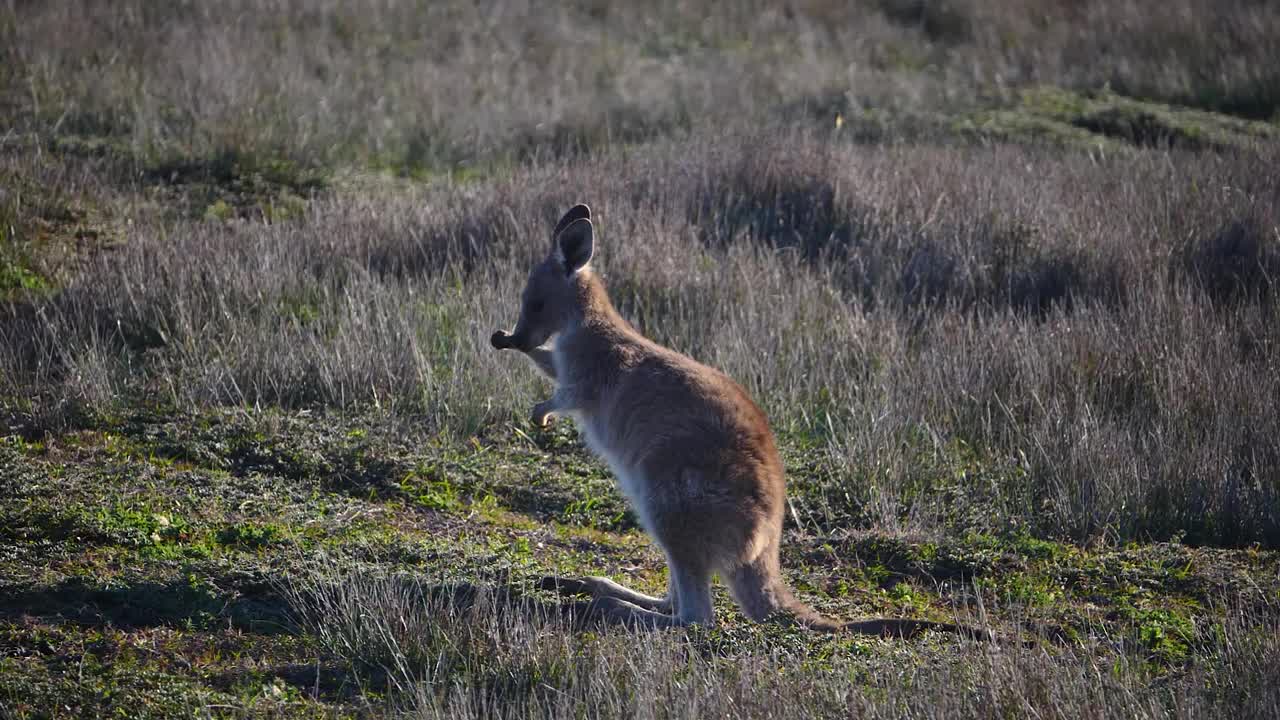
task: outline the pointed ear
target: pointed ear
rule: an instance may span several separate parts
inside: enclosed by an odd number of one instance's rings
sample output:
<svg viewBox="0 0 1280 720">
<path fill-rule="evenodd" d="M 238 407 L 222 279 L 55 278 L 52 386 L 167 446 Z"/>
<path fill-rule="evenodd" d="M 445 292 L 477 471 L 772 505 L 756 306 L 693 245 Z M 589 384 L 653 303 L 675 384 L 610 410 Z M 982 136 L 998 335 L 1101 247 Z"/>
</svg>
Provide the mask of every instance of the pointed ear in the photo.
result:
<svg viewBox="0 0 1280 720">
<path fill-rule="evenodd" d="M 553 239 L 555 239 L 572 223 L 579 219 L 590 218 L 591 214 L 590 208 L 585 204 L 577 204 L 568 210 L 555 227 L 553 234 Z"/>
<path fill-rule="evenodd" d="M 580 218 L 568 224 L 558 235 L 556 239 L 557 247 L 557 255 L 566 271 L 566 275 L 571 275 L 585 267 L 591 259 L 594 248 L 594 237 L 593 226 L 588 218 Z"/>
</svg>

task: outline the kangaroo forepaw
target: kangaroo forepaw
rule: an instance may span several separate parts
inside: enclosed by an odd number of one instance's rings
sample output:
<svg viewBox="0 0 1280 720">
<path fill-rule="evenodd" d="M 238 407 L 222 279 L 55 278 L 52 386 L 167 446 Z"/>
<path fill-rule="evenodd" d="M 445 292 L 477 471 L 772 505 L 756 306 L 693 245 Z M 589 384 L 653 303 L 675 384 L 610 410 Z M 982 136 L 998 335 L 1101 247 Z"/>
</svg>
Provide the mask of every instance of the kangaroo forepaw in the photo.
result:
<svg viewBox="0 0 1280 720">
<path fill-rule="evenodd" d="M 535 405 L 531 412 L 530 420 L 536 427 L 546 427 L 554 415 L 555 407 L 550 401 L 543 401 Z"/>
</svg>

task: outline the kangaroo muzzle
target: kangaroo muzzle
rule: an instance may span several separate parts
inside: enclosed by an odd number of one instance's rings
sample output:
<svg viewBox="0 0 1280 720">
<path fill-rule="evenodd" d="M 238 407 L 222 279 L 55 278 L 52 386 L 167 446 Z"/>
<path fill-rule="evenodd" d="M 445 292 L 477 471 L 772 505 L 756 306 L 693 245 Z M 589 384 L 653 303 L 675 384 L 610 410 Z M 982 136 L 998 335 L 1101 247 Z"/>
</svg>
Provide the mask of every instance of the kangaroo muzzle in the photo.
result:
<svg viewBox="0 0 1280 720">
<path fill-rule="evenodd" d="M 490 339 L 491 345 L 496 349 L 502 350 L 511 348 L 513 344 L 513 336 L 504 331 L 500 330 L 493 333 Z"/>
</svg>

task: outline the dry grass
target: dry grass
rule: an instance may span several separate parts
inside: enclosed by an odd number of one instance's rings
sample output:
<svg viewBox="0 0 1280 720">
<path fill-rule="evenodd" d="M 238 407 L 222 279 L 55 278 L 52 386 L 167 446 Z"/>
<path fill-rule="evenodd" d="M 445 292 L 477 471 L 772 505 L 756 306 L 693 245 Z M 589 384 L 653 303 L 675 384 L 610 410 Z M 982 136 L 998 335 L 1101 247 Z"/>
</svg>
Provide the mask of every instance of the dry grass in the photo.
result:
<svg viewBox="0 0 1280 720">
<path fill-rule="evenodd" d="M 1 101 L 19 130 L 76 138 L 109 138 L 149 165 L 165 166 L 185 158 L 273 156 L 313 165 L 356 158 L 419 174 L 644 138 L 683 128 L 773 117 L 818 118 L 826 126 L 838 111 L 880 132 L 899 133 L 885 113 L 906 110 L 925 114 L 1042 83 L 1085 89 L 1111 88 L 1142 97 L 1265 118 L 1273 116 L 1280 101 L 1276 36 L 1280 31 L 1280 12 L 1251 0 L 1182 0 L 1153 7 L 1147 2 L 1029 3 L 902 0 L 733 4 L 576 2 L 547 7 L 518 2 L 424 4 L 388 1 L 354 7 L 334 1 L 287 5 L 254 0 L 217 3 L 10 3 L 0 11 L 5 87 Z"/>
<path fill-rule="evenodd" d="M 806 479 L 822 525 L 845 522 L 931 527 L 948 521 L 987 529 L 1009 522 L 1063 537 L 1172 538 L 1227 544 L 1280 543 L 1276 477 L 1280 424 L 1270 399 L 1280 395 L 1275 335 L 1278 191 L 1265 156 L 1153 155 L 1107 163 L 1020 149 L 865 148 L 787 133 L 659 143 L 642 154 L 606 153 L 593 159 L 529 167 L 490 182 L 326 195 L 295 221 L 277 224 L 159 221 L 136 223 L 129 245 L 98 257 L 77 282 L 3 326 L 8 396 L 26 397 L 29 414 L 54 418 L 77 408 L 104 411 L 119 397 L 151 397 L 182 408 L 214 403 L 383 409 L 420 415 L 435 431 L 469 435 L 519 415 L 544 390 L 528 367 L 490 352 L 483 338 L 512 321 L 526 267 L 546 249 L 548 227 L 558 209 L 579 198 L 596 206 L 603 235 L 600 263 L 617 302 L 647 333 L 737 376 L 761 400 L 781 432 L 829 459 L 827 480 Z M 952 494 L 963 491 L 989 516 L 957 518 Z"/>
<path fill-rule="evenodd" d="M 1222 629 L 1209 661 L 1189 672 L 1156 679 L 1139 659 L 1109 649 L 1105 637 L 1075 650 L 969 646 L 949 639 L 912 650 L 842 642 L 826 644 L 818 654 L 760 630 L 701 633 L 573 633 L 559 617 L 528 610 L 518 611 L 482 588 L 459 594 L 418 580 L 327 570 L 284 587 L 297 621 L 371 686 L 392 689 L 409 717 L 456 718 L 611 717 L 668 718 L 714 715 L 738 717 L 1000 718 L 1004 717 L 1097 718 L 1271 717 L 1280 707 L 1280 695 L 1271 680 L 1280 666 L 1276 634 L 1253 618 L 1235 617 Z"/>
</svg>

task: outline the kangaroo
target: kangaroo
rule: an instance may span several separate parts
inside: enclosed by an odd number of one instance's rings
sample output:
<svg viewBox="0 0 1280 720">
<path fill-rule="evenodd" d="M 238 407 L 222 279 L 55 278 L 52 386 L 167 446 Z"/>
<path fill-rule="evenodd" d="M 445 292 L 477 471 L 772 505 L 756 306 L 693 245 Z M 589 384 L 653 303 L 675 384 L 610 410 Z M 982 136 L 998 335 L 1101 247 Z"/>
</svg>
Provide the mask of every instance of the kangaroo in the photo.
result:
<svg viewBox="0 0 1280 720">
<path fill-rule="evenodd" d="M 784 469 L 769 422 L 743 388 L 723 373 L 643 337 L 615 309 L 598 274 L 590 266 L 595 244 L 590 208 L 581 203 L 568 211 L 554 229 L 551 253 L 529 274 L 514 332 L 496 331 L 491 338 L 493 348 L 520 350 L 557 384 L 551 397 L 533 407 L 531 421 L 542 427 L 555 415 L 571 415 L 590 449 L 606 461 L 643 527 L 665 554 L 669 570 L 668 591 L 662 599 L 637 592 L 600 576 L 557 583 L 560 588 L 593 594 L 594 606 L 616 621 L 659 627 L 715 624 L 710 583 L 713 573 L 719 575 L 746 616 L 758 622 L 778 613 L 812 629 L 907 637 L 930 629 L 988 639 L 987 631 L 946 623 L 899 619 L 840 622 L 821 615 L 795 597 L 780 572 L 780 551 L 785 505 Z"/>
</svg>

